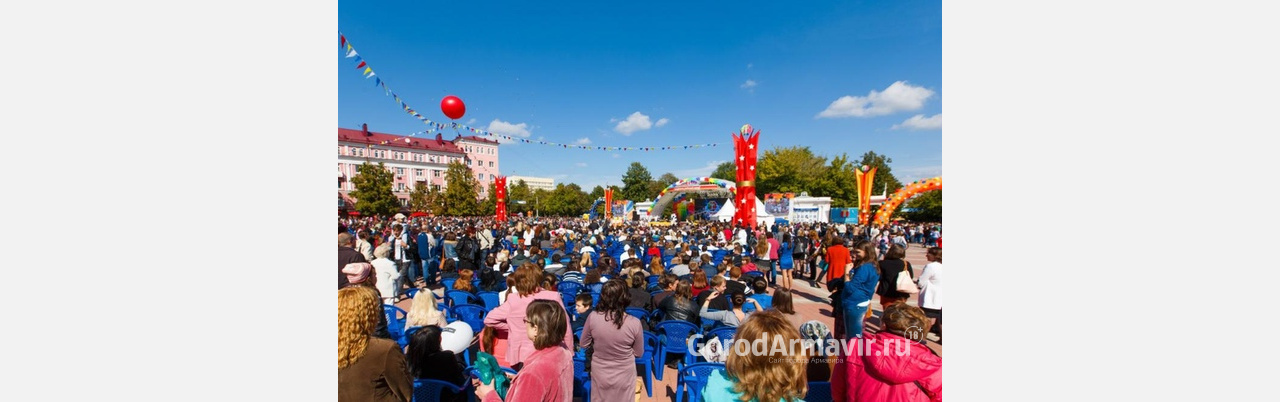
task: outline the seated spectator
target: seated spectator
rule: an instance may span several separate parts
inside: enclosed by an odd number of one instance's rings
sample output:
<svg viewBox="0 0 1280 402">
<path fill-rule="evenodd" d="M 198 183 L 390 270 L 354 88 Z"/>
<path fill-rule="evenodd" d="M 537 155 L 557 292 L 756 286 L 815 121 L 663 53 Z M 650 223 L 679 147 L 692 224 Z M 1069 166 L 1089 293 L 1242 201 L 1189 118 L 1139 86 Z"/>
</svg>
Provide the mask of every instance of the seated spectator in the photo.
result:
<svg viewBox="0 0 1280 402">
<path fill-rule="evenodd" d="M 474 274 L 472 270 L 464 268 L 458 271 L 458 278 L 453 285 L 453 290 L 460 290 L 465 291 L 474 295 L 477 291 L 476 287 L 472 284 Z"/>
<path fill-rule="evenodd" d="M 767 353 L 752 353 L 750 348 L 729 348 L 725 368 L 712 373 L 702 393 L 702 401 L 801 401 L 807 393 L 806 359 L 802 350 L 785 346 L 780 348 L 769 347 Z M 801 338 L 799 332 L 775 312 L 765 311 L 752 315 L 737 329 L 734 342 L 750 342 L 761 341 L 767 345 L 796 345 Z M 869 397 L 861 401 L 887 401 L 892 399 Z"/>
<path fill-rule="evenodd" d="M 422 327 L 433 325 L 443 327 L 448 325 L 444 313 L 438 309 L 438 302 L 432 292 L 422 291 L 418 291 L 413 298 L 411 306 L 407 314 L 405 328 Z"/>
<path fill-rule="evenodd" d="M 407 361 L 410 372 L 415 379 L 423 379 L 438 380 L 461 386 L 465 386 L 464 366 L 457 355 L 451 351 L 441 349 L 441 328 L 433 325 L 421 328 L 412 334 L 408 347 Z M 467 393 L 455 393 L 446 389 L 441 395 L 440 401 L 467 401 Z"/>
<path fill-rule="evenodd" d="M 766 280 L 762 278 L 755 278 L 752 282 L 752 293 L 751 298 L 757 301 L 759 305 L 766 309 L 772 308 L 773 303 L 773 296 L 768 295 L 768 284 Z"/>
<path fill-rule="evenodd" d="M 691 277 L 691 282 L 692 290 L 694 297 L 700 297 L 704 292 L 710 288 L 710 284 L 708 283 L 708 279 L 700 275 L 696 275 Z M 713 281 L 717 278 L 723 279 L 723 277 L 717 276 L 710 279 Z"/>
<path fill-rule="evenodd" d="M 705 320 L 713 320 L 719 322 L 721 326 L 736 327 L 746 320 L 747 316 L 754 312 L 744 312 L 742 307 L 745 303 L 749 302 L 754 304 L 757 312 L 763 310 L 755 300 L 747 299 L 744 293 L 738 292 L 732 293 L 730 299 L 732 302 L 731 308 L 726 311 L 709 311 L 709 305 L 711 300 L 722 299 L 718 291 L 712 291 L 710 294 L 710 299 L 703 302 L 700 312 L 700 317 Z"/>
<path fill-rule="evenodd" d="M 710 300 L 710 309 L 723 310 L 728 310 L 730 307 L 729 301 L 721 295 L 727 294 L 727 280 L 721 276 L 717 276 L 712 279 L 709 289 L 702 292 L 697 298 L 697 304 L 702 305 Z M 719 297 L 712 297 L 712 293 L 717 293 Z"/>
<path fill-rule="evenodd" d="M 658 286 L 663 291 L 652 297 L 652 304 L 655 306 L 659 306 L 664 299 L 674 293 L 676 282 L 679 281 L 678 276 L 670 273 L 666 273 L 659 278 Z"/>
<path fill-rule="evenodd" d="M 691 292 L 691 287 L 688 281 L 681 280 L 676 282 L 674 290 L 670 297 L 664 298 L 658 307 L 663 313 L 663 320 L 682 320 L 697 325 L 701 324 L 697 303 L 696 305 Z"/>
<path fill-rule="evenodd" d="M 580 328 L 584 326 L 588 315 L 592 312 L 592 305 L 594 301 L 592 295 L 586 291 L 575 296 L 575 307 L 577 315 L 577 318 L 572 321 L 571 328 Z"/>
<path fill-rule="evenodd" d="M 377 325 L 379 316 L 384 316 L 380 297 L 374 287 L 360 286 L 349 286 L 338 291 L 338 324 L 339 328 L 338 345 L 338 402 L 374 401 L 388 401 L 409 402 L 412 398 L 413 383 L 410 374 L 406 369 L 405 357 L 399 345 L 393 340 L 374 337 L 373 333 Z"/>
<path fill-rule="evenodd" d="M 647 286 L 647 278 L 637 276 L 630 277 L 629 282 L 630 286 L 628 290 L 630 297 L 630 303 L 628 307 L 640 308 L 646 310 L 652 309 L 652 295 L 646 290 Z"/>
</svg>

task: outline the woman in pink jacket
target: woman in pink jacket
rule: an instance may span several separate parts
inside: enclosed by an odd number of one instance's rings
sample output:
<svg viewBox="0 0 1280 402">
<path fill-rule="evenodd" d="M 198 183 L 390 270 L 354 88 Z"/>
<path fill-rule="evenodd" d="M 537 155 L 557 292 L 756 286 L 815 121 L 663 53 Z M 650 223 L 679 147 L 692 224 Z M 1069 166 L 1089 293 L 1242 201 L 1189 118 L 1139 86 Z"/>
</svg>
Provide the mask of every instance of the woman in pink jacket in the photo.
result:
<svg viewBox="0 0 1280 402">
<path fill-rule="evenodd" d="M 524 362 L 524 366 L 513 379 L 507 393 L 505 401 L 495 392 L 492 384 L 483 384 L 477 379 L 472 381 L 476 388 L 476 395 L 483 402 L 573 402 L 573 370 L 572 353 L 560 345 L 561 339 L 557 334 L 568 329 L 568 316 L 560 301 L 536 300 L 528 305 L 524 320 L 528 325 L 526 338 L 536 349 Z"/>
<path fill-rule="evenodd" d="M 488 313 L 484 320 L 485 325 L 507 333 L 508 340 L 506 360 L 515 366 L 525 362 L 535 351 L 534 343 L 527 337 L 526 308 L 535 300 L 546 300 L 562 303 L 560 294 L 554 291 L 544 290 L 540 288 L 543 277 L 542 270 L 532 263 L 526 263 L 510 275 L 515 276 L 515 286 L 517 293 L 509 296 L 505 302 Z M 567 326 L 563 331 L 563 348 L 568 351 L 574 343 L 572 331 Z M 562 311 L 567 321 L 568 314 Z"/>
<path fill-rule="evenodd" d="M 831 377 L 832 393 L 834 402 L 858 401 L 897 402 L 902 401 L 941 402 L 941 358 L 923 344 L 927 330 L 928 319 L 920 308 L 903 303 L 897 303 L 886 308 L 883 314 L 885 330 L 854 341 L 854 349 L 842 351 L 842 358 L 838 360 Z"/>
</svg>

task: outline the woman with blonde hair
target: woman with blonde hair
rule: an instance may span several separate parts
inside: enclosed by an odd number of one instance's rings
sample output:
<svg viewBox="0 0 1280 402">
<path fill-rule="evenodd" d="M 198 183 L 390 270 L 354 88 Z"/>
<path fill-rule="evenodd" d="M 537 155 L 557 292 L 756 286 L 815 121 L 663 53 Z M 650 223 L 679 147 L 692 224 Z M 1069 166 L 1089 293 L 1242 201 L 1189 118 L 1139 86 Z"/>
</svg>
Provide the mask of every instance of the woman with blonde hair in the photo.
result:
<svg viewBox="0 0 1280 402">
<path fill-rule="evenodd" d="M 797 328 L 776 311 L 768 310 L 752 314 L 737 330 L 733 341 L 725 350 L 727 357 L 724 369 L 711 373 L 702 394 L 702 399 L 708 401 L 740 401 L 745 402 L 802 401 L 807 392 L 807 362 L 806 351 L 800 346 L 802 338 Z M 756 353 L 751 346 L 753 342 L 764 342 L 766 353 Z M 778 349 L 773 346 L 779 343 L 784 346 Z"/>
<path fill-rule="evenodd" d="M 437 305 L 438 303 L 433 292 L 423 291 L 418 291 L 413 298 L 411 306 L 407 314 L 405 328 L 422 327 L 433 325 L 444 327 L 448 325 L 448 323 L 443 312 L 438 309 Z"/>
<path fill-rule="evenodd" d="M 364 286 L 354 286 L 340 289 L 338 293 L 339 308 L 338 313 L 339 326 L 338 343 L 339 360 L 338 365 L 338 401 L 343 402 L 388 401 L 409 402 L 412 397 L 412 382 L 402 350 L 397 342 L 372 336 L 379 321 L 378 317 L 383 315 L 380 297 L 375 289 Z"/>
</svg>

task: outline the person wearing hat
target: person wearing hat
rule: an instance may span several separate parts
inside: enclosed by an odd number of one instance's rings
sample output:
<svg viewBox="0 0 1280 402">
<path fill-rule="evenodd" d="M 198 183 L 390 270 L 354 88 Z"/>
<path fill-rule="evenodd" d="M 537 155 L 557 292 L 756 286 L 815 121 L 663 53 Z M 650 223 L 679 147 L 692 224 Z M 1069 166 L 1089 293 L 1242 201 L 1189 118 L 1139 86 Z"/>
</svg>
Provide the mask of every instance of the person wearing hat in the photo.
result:
<svg viewBox="0 0 1280 402">
<path fill-rule="evenodd" d="M 373 274 L 373 265 L 367 262 L 350 263 L 343 267 L 340 273 L 345 276 L 348 283 L 345 287 L 360 286 L 371 288 L 378 293 L 378 297 L 382 300 L 382 294 L 378 290 L 376 285 L 377 279 Z M 378 314 L 379 320 L 373 336 L 381 338 L 391 339 L 388 328 L 386 314 Z"/>
</svg>

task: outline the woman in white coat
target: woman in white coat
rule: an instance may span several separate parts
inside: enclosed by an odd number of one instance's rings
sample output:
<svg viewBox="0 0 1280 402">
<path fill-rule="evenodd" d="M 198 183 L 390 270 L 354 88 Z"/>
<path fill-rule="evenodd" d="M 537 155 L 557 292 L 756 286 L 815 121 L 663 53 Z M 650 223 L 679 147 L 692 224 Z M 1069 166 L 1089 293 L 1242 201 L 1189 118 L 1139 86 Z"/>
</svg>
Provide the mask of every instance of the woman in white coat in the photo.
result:
<svg viewBox="0 0 1280 402">
<path fill-rule="evenodd" d="M 934 324 L 941 320 L 942 310 L 942 273 L 943 269 L 941 247 L 929 247 L 926 253 L 926 258 L 929 262 L 924 268 L 917 281 L 921 288 L 918 303 L 929 319 L 929 329 L 934 328 Z M 939 337 L 939 343 L 941 343 L 941 328 L 939 324 L 937 333 Z"/>
<path fill-rule="evenodd" d="M 395 304 L 398 295 L 396 291 L 396 287 L 397 281 L 400 276 L 399 272 L 394 261 L 390 260 L 388 257 L 391 251 L 391 247 L 390 243 L 384 243 L 375 248 L 373 254 L 375 258 L 371 263 L 374 269 L 377 279 L 376 286 L 381 295 L 383 300 L 383 304 Z"/>
</svg>

